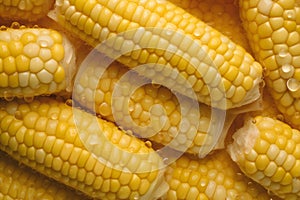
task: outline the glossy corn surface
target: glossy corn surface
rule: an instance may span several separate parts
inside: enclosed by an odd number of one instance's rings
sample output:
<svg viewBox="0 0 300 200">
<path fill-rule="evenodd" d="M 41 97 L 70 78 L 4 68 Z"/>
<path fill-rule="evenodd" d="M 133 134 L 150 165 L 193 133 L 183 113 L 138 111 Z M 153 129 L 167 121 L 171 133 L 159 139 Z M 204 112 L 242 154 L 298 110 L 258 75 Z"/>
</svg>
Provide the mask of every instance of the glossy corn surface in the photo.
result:
<svg viewBox="0 0 300 200">
<path fill-rule="evenodd" d="M 76 69 L 75 62 L 75 56 L 72 45 L 69 43 L 68 39 L 59 32 L 52 29 L 40 28 L 26 28 L 16 23 L 17 28 L 10 28 L 2 27 L 0 30 L 0 96 L 10 100 L 13 97 L 30 97 L 55 93 L 64 90 L 70 90 L 72 87 L 71 81 Z"/>
<path fill-rule="evenodd" d="M 147 138 L 153 141 L 173 148 L 180 151 L 187 152 L 203 157 L 206 155 L 219 144 L 222 146 L 222 139 L 231 123 L 233 119 L 229 114 L 225 116 L 225 113 L 218 110 L 214 110 L 210 107 L 187 98 L 175 93 L 163 86 L 150 83 L 152 81 L 140 76 L 123 65 L 117 62 L 112 63 L 108 68 L 101 67 L 96 61 L 89 65 L 87 69 L 81 72 L 74 84 L 73 99 L 81 105 L 97 113 L 101 117 L 110 121 L 115 122 L 124 129 L 129 130 L 136 134 L 138 137 Z"/>
<path fill-rule="evenodd" d="M 242 174 L 237 165 L 233 162 L 225 151 L 218 151 L 213 154 L 208 156 L 201 160 L 186 156 L 183 156 L 170 166 L 168 168 L 166 172 L 166 179 L 171 189 L 167 192 L 166 198 L 171 200 L 176 199 L 218 200 L 233 199 L 243 199 L 247 200 L 256 199 L 264 199 L 268 200 L 272 198 L 270 197 L 266 190 Z"/>
<path fill-rule="evenodd" d="M 95 46 L 104 41 L 98 49 L 109 55 L 122 54 L 118 61 L 132 68 L 147 63 L 152 63 L 152 67 L 144 66 L 139 73 L 155 80 L 159 79 L 164 81 L 168 87 L 209 105 L 224 109 L 241 106 L 256 100 L 259 96 L 258 88 L 261 81 L 262 69 L 259 63 L 255 62 L 251 55 L 246 52 L 242 47 L 234 43 L 230 39 L 193 16 L 179 7 L 167 1 L 159 1 L 153 0 L 147 1 L 129 0 L 115 1 L 105 1 L 83 0 L 77 1 L 69 0 L 58 3 L 55 11 L 51 16 L 68 30 L 77 35 L 89 44 Z"/>
<path fill-rule="evenodd" d="M 89 198 L 78 194 L 78 192 L 71 190 L 65 186 L 35 172 L 31 169 L 23 165 L 20 165 L 19 163 L 8 156 L 4 152 L 0 152 L 0 184 L 1 182 L 0 191 L 0 199 L 4 199 L 8 200 L 19 199 L 34 200 L 38 199 L 49 200 L 64 200 L 71 199 L 78 200 L 82 199 L 88 200 Z"/>
<path fill-rule="evenodd" d="M 41 18 L 46 16 L 49 11 L 53 5 L 54 4 L 54 0 L 15 0 L 9 1 L 5 0 L 1 0 L 0 3 L 0 18 L 2 18 L 6 20 L 29 21 L 36 21 Z"/>
<path fill-rule="evenodd" d="M 162 173 L 162 160 L 154 150 L 146 145 L 144 142 L 126 134 L 118 129 L 114 124 L 98 119 L 91 115 L 80 110 L 71 107 L 60 101 L 44 97 L 46 98 L 37 98 L 29 104 L 22 101 L 15 100 L 8 103 L 3 101 L 0 104 L 1 109 L 0 114 L 1 128 L 0 133 L 0 148 L 19 161 L 52 178 L 58 181 L 81 191 L 91 197 L 102 199 L 154 199 L 165 192 L 166 187 L 163 186 Z M 160 191 L 155 189 L 160 186 Z"/>
<path fill-rule="evenodd" d="M 266 68 L 265 73 L 265 81 L 278 108 L 283 114 L 289 124 L 296 128 L 300 129 L 300 71 L 299 64 L 300 46 L 299 42 L 300 40 L 299 29 L 300 9 L 298 1 L 269 1 L 261 0 L 257 1 L 241 0 L 240 5 L 241 15 L 245 29 L 253 51 L 258 61 Z"/>
<path fill-rule="evenodd" d="M 269 117 L 257 116 L 246 121 L 244 126 L 233 135 L 234 141 L 228 148 L 229 151 L 233 160 L 237 162 L 243 172 L 255 181 L 262 185 L 268 190 L 284 199 L 300 199 L 300 150 L 300 131 L 292 128 L 288 125 L 278 120 Z"/>
<path fill-rule="evenodd" d="M 231 40 L 240 45 L 248 51 L 246 52 L 250 52 L 251 50 L 246 37 L 245 36 L 245 31 L 243 28 L 239 14 L 239 8 L 237 3 L 233 0 L 181 0 L 183 1 L 177 0 L 168 0 L 172 3 L 182 8 L 186 11 L 190 13 L 204 22 L 210 26 L 214 28 L 231 39 Z"/>
</svg>

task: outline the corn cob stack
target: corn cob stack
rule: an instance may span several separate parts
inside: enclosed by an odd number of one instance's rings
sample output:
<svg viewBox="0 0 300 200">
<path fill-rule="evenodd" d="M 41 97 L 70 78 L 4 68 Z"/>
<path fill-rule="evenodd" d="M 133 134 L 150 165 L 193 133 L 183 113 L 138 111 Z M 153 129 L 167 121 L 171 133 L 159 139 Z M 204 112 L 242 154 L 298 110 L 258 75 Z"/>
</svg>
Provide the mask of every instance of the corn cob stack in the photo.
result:
<svg viewBox="0 0 300 200">
<path fill-rule="evenodd" d="M 47 178 L 35 172 L 29 168 L 20 164 L 2 152 L 0 152 L 0 199 L 25 199 L 29 200 L 32 199 L 55 200 L 66 200 L 68 199 L 81 200 L 85 199 L 88 200 L 89 198 L 79 194 L 79 192 L 74 191 L 67 188 L 63 185 Z"/>
<path fill-rule="evenodd" d="M 234 142 L 228 146 L 228 150 L 230 153 L 233 160 L 237 162 L 243 172 L 255 181 L 259 183 L 275 194 L 284 199 L 300 199 L 300 131 L 292 128 L 288 125 L 278 120 L 269 117 L 257 116 L 257 117 L 248 119 L 242 128 L 237 131 L 233 136 Z"/>
<path fill-rule="evenodd" d="M 278 199 L 270 195 L 269 195 L 267 191 L 241 173 L 241 172 L 237 165 L 233 162 L 225 151 L 217 151 L 212 154 L 200 160 L 186 155 L 181 157 L 168 167 L 166 173 L 166 179 L 170 187 L 166 195 L 166 198 L 171 200 L 176 199 L 181 200 L 186 199 L 209 200 L 241 199 L 248 200 L 255 199 L 263 200 Z"/>
<path fill-rule="evenodd" d="M 75 73 L 76 68 L 75 63 L 75 57 L 73 48 L 67 38 L 55 30 L 42 28 L 27 28 L 14 23 L 12 28 L 1 27 L 0 32 L 0 96 L 10 100 L 13 97 L 25 97 L 29 98 L 40 95 L 48 95 L 66 90 L 70 92 L 72 88 L 72 79 Z"/>
<path fill-rule="evenodd" d="M 70 1 L 59 2 L 56 6 L 56 10 L 50 14 L 56 21 L 68 30 L 93 46 L 103 42 L 97 49 L 114 58 L 120 55 L 119 61 L 132 68 L 147 63 L 152 63 L 153 65 L 142 68 L 139 73 L 154 80 L 158 77 L 166 83 L 167 87 L 199 100 L 205 104 L 224 109 L 236 107 L 255 101 L 259 96 L 259 85 L 261 81 L 262 69 L 259 63 L 255 62 L 251 55 L 238 45 L 234 43 L 228 38 L 177 6 L 167 1 L 158 1 L 154 0 L 144 1 L 130 1 L 124 0 L 116 2 L 112 1 L 99 2 L 92 0 Z"/>
<path fill-rule="evenodd" d="M 175 36 L 172 41 L 168 41 L 172 34 L 160 35 L 156 32 L 150 32 L 157 34 L 152 39 L 160 38 L 159 42 L 167 43 L 170 47 L 169 52 L 162 51 L 158 45 L 140 52 L 140 46 L 144 45 L 145 40 L 138 41 L 132 54 L 123 56 L 120 61 L 131 67 L 146 62 L 152 62 L 169 66 L 162 76 L 162 80 L 167 80 L 173 68 L 178 69 L 183 77 L 194 83 L 195 76 L 199 81 L 192 85 L 200 99 L 208 105 L 212 105 L 211 100 L 208 96 L 210 86 L 219 86 L 213 93 L 215 97 L 221 98 L 217 90 L 226 93 L 226 107 L 217 101 L 217 107 L 225 109 L 232 108 L 247 104 L 255 100 L 259 97 L 258 85 L 261 79 L 261 67 L 244 50 L 230 41 L 183 10 L 167 2 L 143 1 L 138 2 L 132 1 L 107 1 L 105 5 L 95 1 L 75 1 L 57 1 L 59 15 L 57 20 L 74 33 L 78 34 L 82 39 L 90 44 L 95 45 L 107 38 L 123 31 L 133 31 L 140 26 L 149 27 L 143 23 L 155 24 L 160 28 L 169 28 L 173 34 L 177 36 L 183 33 L 189 35 L 185 41 L 195 41 L 204 46 L 204 50 L 213 61 L 202 59 L 206 65 L 217 64 L 217 68 L 201 67 L 205 74 L 197 73 L 186 60 L 194 56 L 201 56 L 193 46 L 178 45 Z M 120 168 L 124 165 L 135 168 L 137 165 L 120 161 L 117 151 L 110 152 L 110 146 L 105 143 L 95 144 L 94 140 L 100 136 L 95 133 L 88 137 L 85 133 L 95 129 L 96 125 L 89 126 L 89 118 L 87 114 L 74 108 L 72 112 L 64 103 L 48 98 L 38 98 L 31 102 L 25 102 L 21 100 L 15 100 L 9 103 L 2 100 L 0 114 L 0 148 L 5 149 L 10 155 L 40 172 L 56 179 L 65 184 L 80 190 L 93 197 L 104 199 L 129 199 L 157 197 L 163 194 L 166 186 L 162 182 L 161 172 L 155 170 L 150 173 L 131 173 L 129 169 L 121 172 Z M 185 155 L 168 168 L 165 176 L 170 188 L 166 196 L 167 199 L 197 197 L 201 199 L 216 199 L 224 197 L 236 199 L 270 199 L 271 197 L 259 186 L 245 178 L 229 160 L 227 155 L 223 152 L 217 153 L 200 160 Z M 112 133 L 104 132 L 112 141 L 121 145 L 121 149 L 133 150 L 143 142 L 131 142 L 137 140 L 117 131 Z M 195 186 L 193 180 L 206 173 L 202 171 L 206 166 L 211 170 L 207 173 L 210 183 Z M 134 154 L 145 153 L 144 162 L 153 150 L 148 148 L 149 142 L 145 143 L 143 148 L 134 152 Z M 112 116 L 105 101 L 111 97 L 107 95 L 101 105 L 100 114 Z M 153 166 L 154 170 L 161 167 L 161 159 L 154 155 Z M 163 87 L 156 88 L 151 84 L 147 87 L 151 95 L 155 90 L 159 94 Z M 123 6 L 133 8 L 132 12 L 121 14 Z M 102 156 L 115 158 L 106 163 L 100 162 Z M 126 18 L 131 14 L 139 15 L 139 11 L 144 14 L 136 18 Z M 124 44 L 130 44 L 132 37 L 128 35 Z M 117 30 L 114 29 L 120 17 L 123 17 Z M 187 173 L 192 174 L 190 183 L 186 181 Z M 183 7 L 187 2 L 172 1 Z M 113 88 L 113 84 L 104 83 L 104 87 Z M 144 164 L 140 168 L 150 169 L 150 165 Z M 97 31 L 101 31 L 102 37 L 95 37 Z M 221 78 L 215 75 L 216 70 L 222 73 Z M 185 56 L 179 54 L 186 51 L 191 55 Z M 160 186 L 158 194 L 151 192 Z M 74 131 L 75 124 L 82 132 Z M 114 43 L 115 47 L 121 44 L 122 40 Z M 178 51 L 176 56 L 172 44 L 176 47 Z M 216 83 L 211 83 L 212 77 L 217 79 Z M 101 7 L 102 15 L 96 13 Z M 45 143 L 41 142 L 35 138 L 44 139 Z M 222 179 L 225 170 L 228 176 Z M 24 128 L 19 128 L 25 126 L 28 131 L 23 133 Z M 182 80 L 181 84 L 186 84 L 181 78 L 174 81 Z M 53 144 L 53 148 L 49 148 L 47 144 Z M 98 151 L 100 146 L 105 152 Z M 93 21 L 95 16 L 97 20 L 99 16 L 99 21 Z M 152 99 L 160 99 L 153 95 Z M 178 63 L 178 57 L 183 59 Z M 108 18 L 101 18 L 106 14 Z M 72 121 L 70 115 L 75 116 Z M 148 71 L 140 73 L 145 75 Z M 91 3 L 96 3 L 94 8 Z M 149 15 L 151 20 L 146 20 Z M 94 12 L 90 12 L 92 6 Z M 180 179 L 180 175 L 186 178 Z M 216 171 L 220 172 L 217 177 Z M 219 186 L 214 188 L 215 183 Z M 148 35 L 142 37 L 147 39 Z M 193 5 L 194 1 L 188 6 Z M 32 127 L 28 128 L 26 124 Z"/>
<path fill-rule="evenodd" d="M 165 190 L 164 183 L 162 176 L 163 169 L 163 164 L 161 159 L 152 148 L 148 147 L 145 143 L 135 138 L 124 133 L 111 123 L 96 118 L 89 114 L 69 106 L 62 102 L 49 98 L 37 98 L 30 103 L 19 100 L 15 100 L 8 103 L 3 101 L 0 102 L 0 119 L 1 123 L 0 140 L 0 148 L 16 159 L 42 173 L 76 189 L 94 198 L 107 199 L 153 199 L 158 197 L 163 194 Z M 159 185 L 161 187 L 159 191 L 155 191 Z"/>
<path fill-rule="evenodd" d="M 300 47 L 299 22 L 300 8 L 297 1 L 266 1 L 262 0 L 253 2 L 248 0 L 241 0 L 240 3 L 241 15 L 245 29 L 253 51 L 258 61 L 266 68 L 265 79 L 266 83 L 271 94 L 274 99 L 278 109 L 282 112 L 285 117 L 287 122 L 296 128 L 300 128 L 300 103 L 299 99 L 300 89 L 300 74 L 299 61 Z"/>
</svg>

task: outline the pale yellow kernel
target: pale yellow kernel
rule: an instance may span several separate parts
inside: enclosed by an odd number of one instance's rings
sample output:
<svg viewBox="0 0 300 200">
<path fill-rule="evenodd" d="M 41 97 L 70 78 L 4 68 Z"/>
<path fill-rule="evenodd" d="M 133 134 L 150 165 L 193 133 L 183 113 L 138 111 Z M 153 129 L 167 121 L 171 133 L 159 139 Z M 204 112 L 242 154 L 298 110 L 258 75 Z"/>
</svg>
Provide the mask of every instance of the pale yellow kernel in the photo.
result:
<svg viewBox="0 0 300 200">
<path fill-rule="evenodd" d="M 278 168 L 276 163 L 272 161 L 271 161 L 264 171 L 264 174 L 269 177 L 273 176 L 276 172 L 276 171 Z"/>
<path fill-rule="evenodd" d="M 267 156 L 268 156 L 270 160 L 274 160 L 277 156 L 279 154 L 280 150 L 275 144 L 271 144 L 267 152 Z"/>
<path fill-rule="evenodd" d="M 30 58 L 38 57 L 39 56 L 40 48 L 38 44 L 34 43 L 30 43 L 26 45 L 25 45 L 23 49 L 25 56 L 29 57 Z"/>
<path fill-rule="evenodd" d="M 278 148 L 283 150 L 284 149 L 285 149 L 287 141 L 287 138 L 286 137 L 282 135 L 278 135 L 277 139 L 275 143 L 278 147 Z"/>
<path fill-rule="evenodd" d="M 282 165 L 285 161 L 287 157 L 287 153 L 285 151 L 281 150 L 280 151 L 278 155 L 275 160 L 275 161 L 277 164 L 278 165 Z"/>
<path fill-rule="evenodd" d="M 40 85 L 39 79 L 37 78 L 36 74 L 30 74 L 30 76 L 29 83 L 30 87 L 34 89 L 39 87 Z"/>
<path fill-rule="evenodd" d="M 139 189 L 139 193 L 142 195 L 146 193 L 149 189 L 150 188 L 150 184 L 148 180 L 144 179 L 142 181 L 141 179 L 141 184 Z"/>
<path fill-rule="evenodd" d="M 30 61 L 30 70 L 32 73 L 36 73 L 40 71 L 44 68 L 44 62 L 38 57 L 34 57 L 36 58 L 32 58 Z"/>
<path fill-rule="evenodd" d="M 46 70 L 44 69 L 43 69 L 37 73 L 37 76 L 40 82 L 46 84 L 50 83 L 53 79 L 53 75 Z"/>
<path fill-rule="evenodd" d="M 39 53 L 39 57 L 44 61 L 49 61 L 47 60 L 51 59 L 52 55 L 50 49 L 46 48 L 41 48 Z"/>
<path fill-rule="evenodd" d="M 253 174 L 257 172 L 257 170 L 255 162 L 253 162 L 245 161 L 245 169 L 248 174 Z"/>
<path fill-rule="evenodd" d="M 15 58 L 11 56 L 4 58 L 3 61 L 3 69 L 6 74 L 10 75 L 16 72 L 17 70 L 16 64 L 15 62 Z"/>
<path fill-rule="evenodd" d="M 18 72 L 27 72 L 29 70 L 30 62 L 30 61 L 26 56 L 22 55 L 18 55 L 15 60 L 16 66 Z"/>
</svg>

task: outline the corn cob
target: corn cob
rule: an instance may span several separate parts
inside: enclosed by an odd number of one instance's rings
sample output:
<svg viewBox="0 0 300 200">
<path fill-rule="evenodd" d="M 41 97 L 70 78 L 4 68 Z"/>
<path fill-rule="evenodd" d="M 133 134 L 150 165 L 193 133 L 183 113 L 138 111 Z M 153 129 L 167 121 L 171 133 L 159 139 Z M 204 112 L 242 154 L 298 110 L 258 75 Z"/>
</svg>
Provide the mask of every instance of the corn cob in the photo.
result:
<svg viewBox="0 0 300 200">
<path fill-rule="evenodd" d="M 246 121 L 243 127 L 234 134 L 234 142 L 228 146 L 228 150 L 230 153 L 233 160 L 237 162 L 239 166 L 244 173 L 255 181 L 262 185 L 267 189 L 282 198 L 291 200 L 300 198 L 300 131 L 293 129 L 288 125 L 278 120 L 269 117 L 257 116 L 255 118 L 251 118 Z"/>
<path fill-rule="evenodd" d="M 123 65 L 117 62 L 112 63 L 107 69 L 103 68 L 96 62 L 91 62 L 85 70 L 79 71 L 81 77 L 77 76 L 74 84 L 73 99 L 81 105 L 98 114 L 105 119 L 116 123 L 124 129 L 132 131 L 140 137 L 147 138 L 153 141 L 173 148 L 180 151 L 187 152 L 203 157 L 209 153 L 212 149 L 224 147 L 222 139 L 231 123 L 234 117 L 227 114 L 225 119 L 225 113 L 219 110 L 216 110 L 187 98 L 173 93 L 168 89 L 160 85 L 151 84 L 151 81 L 139 76 L 134 72 L 129 70 Z"/>
<path fill-rule="evenodd" d="M 155 151 L 142 141 L 129 135 L 121 131 L 113 124 L 97 118 L 90 114 L 69 106 L 64 102 L 45 97 L 43 98 L 35 98 L 32 102 L 28 103 L 20 100 L 14 100 L 8 103 L 3 101 L 0 104 L 0 119 L 1 123 L 0 142 L 0 148 L 19 161 L 46 175 L 60 182 L 70 186 L 94 198 L 105 199 L 151 199 L 157 197 L 165 192 L 163 177 L 163 165 L 162 160 Z M 156 192 L 158 186 L 161 186 L 160 190 Z"/>
<path fill-rule="evenodd" d="M 253 2 L 249 0 L 241 0 L 240 3 L 241 15 L 250 43 L 252 49 L 258 61 L 266 68 L 265 73 L 265 81 L 276 104 L 279 110 L 284 116 L 287 122 L 295 128 L 300 128 L 300 101 L 299 97 L 300 91 L 300 71 L 299 64 L 300 46 L 299 23 L 300 9 L 298 1 L 267 1 L 261 0 Z"/>
<path fill-rule="evenodd" d="M 166 194 L 166 198 L 171 200 L 175 199 L 179 200 L 183 199 L 212 200 L 239 199 L 239 200 L 246 199 L 244 200 L 258 199 L 262 200 L 264 199 L 269 200 L 271 197 L 264 188 L 252 181 L 243 174 L 225 151 L 217 151 L 212 154 L 200 160 L 185 155 L 180 158 L 174 163 L 168 167 L 165 176 L 170 188 Z"/>
<path fill-rule="evenodd" d="M 97 49 L 114 58 L 120 56 L 118 61 L 132 68 L 144 63 L 152 63 L 152 66 L 143 66 L 139 73 L 153 80 L 163 79 L 167 87 L 212 106 L 224 109 L 236 107 L 255 101 L 259 96 L 259 83 L 261 82 L 262 68 L 243 48 L 233 42 L 228 38 L 177 6 L 167 1 L 159 1 L 155 0 L 143 1 L 136 0 L 130 1 L 126 0 L 116 1 L 74 0 L 58 1 L 55 11 L 48 14 L 65 28 L 93 46 L 103 43 Z"/>
<path fill-rule="evenodd" d="M 52 29 L 38 28 L 26 28 L 16 23 L 14 23 L 12 28 L 1 27 L 0 34 L 0 96 L 9 99 L 13 97 L 28 97 L 28 98 L 44 94 L 45 95 L 66 90 L 70 91 L 72 87 L 71 80 L 76 69 L 75 66 L 75 57 L 72 46 L 68 40 L 60 33 Z"/>
<path fill-rule="evenodd" d="M 48 200 L 64 200 L 71 199 L 78 200 L 89 199 L 81 195 L 77 194 L 78 192 L 73 191 L 63 185 L 41 175 L 35 172 L 31 169 L 25 166 L 21 165 L 16 161 L 12 159 L 2 152 L 0 152 L 0 199 L 18 199 L 35 200 L 39 199 Z"/>
<path fill-rule="evenodd" d="M 26 21 L 36 21 L 41 18 L 46 16 L 48 12 L 54 4 L 54 0 L 15 0 L 11 1 L 5 0 L 1 0 L 0 3 L 0 18 L 3 18 L 7 20 Z"/>
<path fill-rule="evenodd" d="M 243 28 L 239 14 L 239 10 L 238 6 L 235 2 L 235 0 L 181 0 L 183 1 L 177 0 L 169 0 L 169 1 L 185 10 L 220 32 L 228 37 L 234 42 L 242 46 L 247 52 L 251 51 L 246 37 L 245 36 L 245 31 Z"/>
</svg>

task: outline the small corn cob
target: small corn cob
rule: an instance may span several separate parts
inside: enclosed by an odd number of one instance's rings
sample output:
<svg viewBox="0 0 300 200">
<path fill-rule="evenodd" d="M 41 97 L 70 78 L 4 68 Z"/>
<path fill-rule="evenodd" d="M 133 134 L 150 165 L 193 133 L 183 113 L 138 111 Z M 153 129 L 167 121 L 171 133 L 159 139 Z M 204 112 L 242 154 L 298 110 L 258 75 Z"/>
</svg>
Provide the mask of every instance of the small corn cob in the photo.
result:
<svg viewBox="0 0 300 200">
<path fill-rule="evenodd" d="M 243 28 L 239 14 L 239 8 L 235 1 L 236 0 L 169 0 L 169 1 L 185 10 L 217 30 L 231 39 L 231 40 L 240 45 L 244 48 L 249 52 L 251 51 L 246 37 L 245 36 L 245 31 Z"/>
<path fill-rule="evenodd" d="M 33 170 L 25 166 L 21 165 L 16 161 L 12 159 L 2 152 L 0 152 L 0 199 L 5 199 L 9 200 L 18 199 L 35 200 L 39 199 L 48 200 L 66 200 L 71 199 L 78 200 L 89 199 L 81 195 L 77 194 L 78 192 L 73 191 L 61 184 L 33 171 Z"/>
<path fill-rule="evenodd" d="M 242 0 L 240 2 L 241 17 L 245 28 L 253 51 L 258 61 L 266 68 L 265 73 L 265 80 L 268 88 L 279 110 L 284 116 L 286 121 L 295 128 L 300 128 L 300 69 L 299 65 L 300 47 L 300 37 L 299 30 L 300 26 L 299 22 L 300 8 L 298 1 L 270 1 L 260 0 L 256 1 Z"/>
<path fill-rule="evenodd" d="M 180 200 L 188 199 L 203 200 L 253 200 L 269 200 L 272 198 L 264 188 L 252 181 L 243 174 L 241 172 L 235 163 L 230 158 L 226 151 L 217 151 L 201 160 L 184 155 L 174 163 L 168 167 L 165 176 L 170 188 L 166 194 L 166 198 L 171 200 L 175 199 Z"/>
<path fill-rule="evenodd" d="M 181 95 L 175 94 L 165 87 L 153 84 L 148 80 L 134 72 L 130 70 L 120 63 L 114 62 L 106 69 L 102 67 L 96 62 L 89 65 L 85 70 L 80 72 L 80 76 L 77 76 L 74 84 L 73 95 L 73 99 L 81 105 L 95 112 L 105 119 L 116 123 L 124 129 L 129 130 L 136 134 L 140 137 L 147 138 L 153 141 L 173 148 L 180 151 L 187 152 L 203 157 L 209 153 L 212 149 L 217 148 L 224 147 L 222 139 L 231 123 L 234 117 L 227 114 L 225 120 L 225 113 L 218 110 L 214 110 L 208 106 L 201 104 Z"/>
<path fill-rule="evenodd" d="M 161 157 L 151 148 L 144 142 L 121 131 L 113 124 L 97 118 L 90 114 L 75 108 L 70 107 L 64 102 L 45 97 L 43 98 L 38 97 L 28 104 L 22 100 L 14 100 L 10 102 L 0 101 L 0 148 L 22 163 L 31 167 L 41 173 L 84 193 L 90 197 L 102 199 L 150 199 L 158 197 L 164 193 L 167 188 L 163 185 L 163 165 Z M 155 191 L 159 186 L 161 187 L 159 191 Z"/>
<path fill-rule="evenodd" d="M 62 34 L 52 29 L 38 28 L 26 28 L 16 23 L 14 23 L 11 28 L 1 27 L 0 32 L 0 96 L 9 99 L 12 97 L 30 97 L 50 94 L 64 90 L 70 91 L 72 87 L 71 81 L 76 69 L 75 62 L 75 57 L 72 45 L 70 43 Z"/>
<path fill-rule="evenodd" d="M 11 1 L 5 0 L 0 0 L 0 18 L 2 18 L 6 20 L 27 21 L 36 21 L 41 18 L 46 16 L 48 12 L 54 4 L 54 0 L 15 0 Z"/>
<path fill-rule="evenodd" d="M 259 87 L 262 76 L 262 66 L 257 62 L 240 46 L 234 43 L 228 38 L 179 7 L 167 1 L 150 0 L 146 1 L 135 0 L 107 1 L 83 0 L 67 0 L 65 1 L 57 1 L 56 10 L 48 15 L 68 30 L 78 36 L 83 40 L 94 47 L 103 42 L 97 49 L 114 58 L 120 56 L 118 61 L 132 68 L 147 63 L 152 63 L 153 67 L 144 65 L 138 73 L 154 80 L 163 80 L 167 87 L 214 107 L 225 109 L 236 107 L 255 101 L 260 96 Z"/>
<path fill-rule="evenodd" d="M 291 200 L 300 198 L 300 131 L 293 129 L 288 125 L 278 120 L 269 117 L 257 116 L 255 118 L 251 118 L 246 121 L 243 127 L 238 130 L 233 136 L 234 140 L 233 143 L 228 146 L 228 150 L 230 153 L 233 160 L 237 162 L 242 171 L 248 176 L 263 186 L 270 191 L 282 198 Z"/>
</svg>

